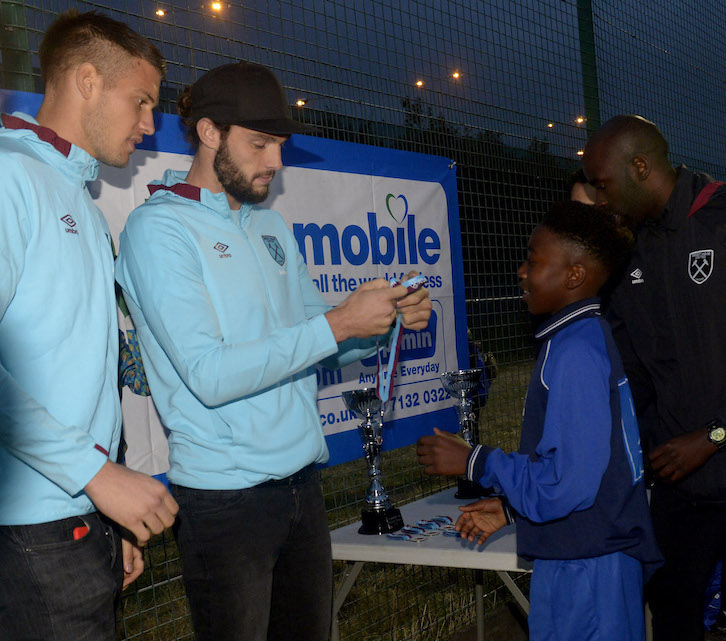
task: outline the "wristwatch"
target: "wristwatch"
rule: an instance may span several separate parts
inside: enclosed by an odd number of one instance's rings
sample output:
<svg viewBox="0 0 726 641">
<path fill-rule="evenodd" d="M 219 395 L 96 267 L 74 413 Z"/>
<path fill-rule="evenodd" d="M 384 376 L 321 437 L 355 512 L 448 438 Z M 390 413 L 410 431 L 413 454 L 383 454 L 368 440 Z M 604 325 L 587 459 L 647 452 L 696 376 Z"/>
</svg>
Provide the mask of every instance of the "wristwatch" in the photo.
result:
<svg viewBox="0 0 726 641">
<path fill-rule="evenodd" d="M 719 421 L 715 420 L 707 425 L 707 436 L 708 440 L 716 445 L 720 451 L 726 448 L 726 427 Z"/>
</svg>

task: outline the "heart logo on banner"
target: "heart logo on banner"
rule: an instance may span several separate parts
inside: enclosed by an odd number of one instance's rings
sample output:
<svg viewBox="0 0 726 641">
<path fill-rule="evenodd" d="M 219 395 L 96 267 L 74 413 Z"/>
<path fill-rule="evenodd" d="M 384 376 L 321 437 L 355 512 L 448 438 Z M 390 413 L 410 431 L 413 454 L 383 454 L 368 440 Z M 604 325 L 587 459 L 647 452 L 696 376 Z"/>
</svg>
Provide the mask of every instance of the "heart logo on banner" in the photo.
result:
<svg viewBox="0 0 726 641">
<path fill-rule="evenodd" d="M 386 206 L 389 214 L 399 225 L 403 223 L 408 213 L 408 204 L 404 195 L 395 196 L 389 193 L 386 198 Z M 393 198 L 393 204 L 391 201 Z M 399 202 L 400 199 L 402 203 Z"/>
</svg>

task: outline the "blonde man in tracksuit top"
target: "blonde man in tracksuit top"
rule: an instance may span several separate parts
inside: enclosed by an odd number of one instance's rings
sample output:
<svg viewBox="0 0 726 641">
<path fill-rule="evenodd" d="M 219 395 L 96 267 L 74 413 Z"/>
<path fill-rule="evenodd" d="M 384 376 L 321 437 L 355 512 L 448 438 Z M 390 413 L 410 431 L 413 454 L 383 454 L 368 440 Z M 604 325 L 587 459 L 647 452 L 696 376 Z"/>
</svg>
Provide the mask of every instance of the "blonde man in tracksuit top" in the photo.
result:
<svg viewBox="0 0 726 641">
<path fill-rule="evenodd" d="M 46 82 L 46 94 L 36 119 L 26 114 L 2 114 L 0 133 L 0 191 L 3 195 L 0 236 L 0 636 L 5 641 L 40 639 L 47 641 L 111 641 L 115 639 L 115 602 L 122 584 L 122 559 L 127 585 L 144 569 L 140 548 L 120 537 L 102 513 L 129 529 L 139 544 L 171 524 L 177 505 L 159 482 L 115 464 L 122 424 L 117 385 L 119 343 L 110 238 L 105 220 L 91 198 L 85 183 L 97 177 L 98 161 L 124 166 L 137 141 L 154 131 L 151 110 L 156 101 L 164 63 L 157 49 L 124 25 L 101 15 L 68 12 L 50 27 L 40 47 L 41 66 Z"/>
<path fill-rule="evenodd" d="M 334 310 L 326 305 L 308 273 L 293 236 L 278 213 L 253 205 L 264 200 L 275 171 L 281 168 L 281 146 L 289 135 L 305 129 L 290 119 L 283 88 L 269 68 L 238 62 L 209 71 L 182 95 L 178 105 L 198 150 L 188 175 L 167 170 L 162 181 L 150 185 L 151 198 L 131 214 L 121 238 L 117 274 L 136 327 L 152 395 L 170 436 L 170 482 L 181 509 L 177 534 L 197 640 L 256 641 L 267 639 L 326 640 L 329 634 L 332 590 L 330 541 L 321 490 L 314 466 L 328 457 L 316 403 L 317 389 L 314 365 L 324 359 L 333 368 L 371 354 L 375 342 L 365 339 L 387 332 L 398 311 L 408 328 L 421 329 L 428 324 L 431 306 L 426 290 L 411 294 L 380 279 L 362 286 Z"/>
</svg>

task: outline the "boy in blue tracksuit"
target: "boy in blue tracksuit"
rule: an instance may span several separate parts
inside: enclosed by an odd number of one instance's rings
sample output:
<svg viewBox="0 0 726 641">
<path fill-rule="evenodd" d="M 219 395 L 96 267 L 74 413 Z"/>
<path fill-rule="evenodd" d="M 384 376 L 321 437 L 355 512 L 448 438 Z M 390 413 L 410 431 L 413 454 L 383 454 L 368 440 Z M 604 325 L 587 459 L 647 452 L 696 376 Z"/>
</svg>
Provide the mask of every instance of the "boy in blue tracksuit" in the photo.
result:
<svg viewBox="0 0 726 641">
<path fill-rule="evenodd" d="M 534 336 L 541 342 L 537 362 L 528 388 L 519 452 L 509 454 L 488 446 L 471 449 L 459 439 L 441 431 L 419 439 L 418 454 L 428 473 L 465 474 L 471 479 L 500 490 L 515 513 L 519 555 L 535 560 L 531 586 L 530 637 L 531 641 L 580 641 L 587 639 L 635 641 L 644 639 L 642 583 L 661 561 L 648 514 L 639 437 L 629 385 L 607 323 L 601 318 L 598 291 L 627 255 L 633 238 L 612 213 L 570 201 L 554 206 L 530 237 L 527 258 L 517 273 L 530 313 L 549 315 Z M 507 515 L 499 499 L 486 499 L 462 508 L 457 527 L 464 537 L 483 543 L 489 535 L 507 523 Z"/>
</svg>

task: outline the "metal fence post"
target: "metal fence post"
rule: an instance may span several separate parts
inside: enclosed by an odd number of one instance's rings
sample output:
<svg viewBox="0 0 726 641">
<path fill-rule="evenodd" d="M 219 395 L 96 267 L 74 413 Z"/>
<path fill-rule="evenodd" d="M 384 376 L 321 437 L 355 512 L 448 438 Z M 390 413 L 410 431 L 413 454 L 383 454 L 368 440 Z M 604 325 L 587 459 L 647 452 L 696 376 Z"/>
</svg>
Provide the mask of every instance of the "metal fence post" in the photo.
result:
<svg viewBox="0 0 726 641">
<path fill-rule="evenodd" d="M 586 125 L 588 137 L 600 127 L 600 109 L 595 45 L 592 6 L 591 0 L 578 0 L 577 7 L 580 52 L 582 73 L 583 91 L 585 109 Z"/>
</svg>

